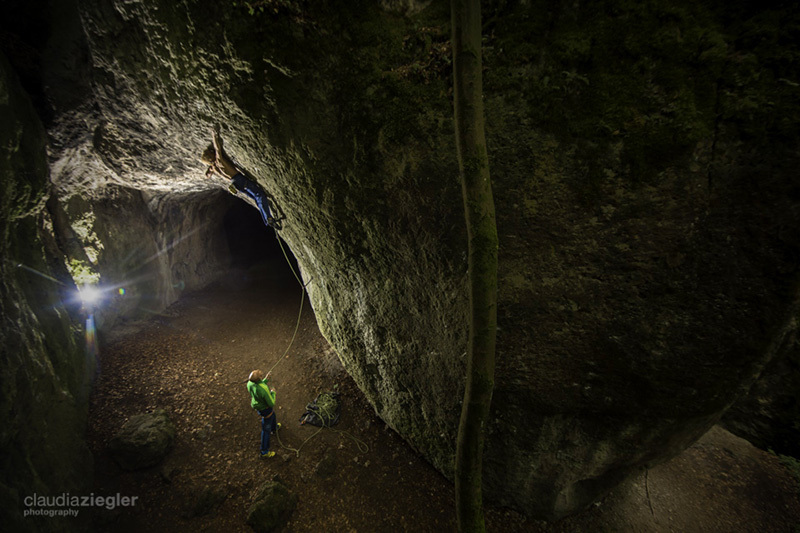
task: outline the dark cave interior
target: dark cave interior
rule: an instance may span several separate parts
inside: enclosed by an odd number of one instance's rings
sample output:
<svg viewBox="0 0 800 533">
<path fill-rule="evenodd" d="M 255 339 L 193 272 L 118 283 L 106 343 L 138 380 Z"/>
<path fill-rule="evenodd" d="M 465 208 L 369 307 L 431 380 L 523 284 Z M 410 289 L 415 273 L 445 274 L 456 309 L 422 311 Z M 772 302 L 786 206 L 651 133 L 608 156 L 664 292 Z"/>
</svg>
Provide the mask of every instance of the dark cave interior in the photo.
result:
<svg viewBox="0 0 800 533">
<path fill-rule="evenodd" d="M 280 246 L 276 239 L 275 230 L 265 226 L 258 211 L 243 201 L 238 201 L 231 202 L 231 207 L 226 211 L 223 217 L 223 227 L 231 256 L 231 263 L 233 267 L 248 267 L 254 264 L 277 258 L 284 262 Z M 284 244 L 287 254 L 292 253 Z M 290 256 L 294 263 L 294 258 Z"/>
</svg>

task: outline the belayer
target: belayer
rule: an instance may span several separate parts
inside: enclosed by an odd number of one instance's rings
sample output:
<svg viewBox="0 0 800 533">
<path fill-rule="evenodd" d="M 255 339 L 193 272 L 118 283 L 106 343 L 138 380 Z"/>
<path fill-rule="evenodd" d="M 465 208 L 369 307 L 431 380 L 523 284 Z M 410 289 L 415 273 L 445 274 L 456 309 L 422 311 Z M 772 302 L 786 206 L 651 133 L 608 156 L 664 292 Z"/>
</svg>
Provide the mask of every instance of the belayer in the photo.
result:
<svg viewBox="0 0 800 533">
<path fill-rule="evenodd" d="M 212 139 L 212 144 L 207 147 L 201 157 L 201 161 L 209 166 L 206 172 L 206 178 L 215 173 L 231 181 L 232 192 L 239 191 L 244 193 L 254 201 L 260 212 L 264 222 L 268 227 L 275 226 L 276 220 L 272 217 L 269 200 L 265 191 L 254 181 L 248 178 L 232 161 L 223 150 L 223 143 L 218 131 L 214 129 Z"/>
<path fill-rule="evenodd" d="M 260 456 L 263 458 L 270 458 L 275 456 L 275 452 L 269 450 L 270 440 L 271 434 L 274 434 L 281 425 L 276 419 L 276 414 L 274 410 L 275 405 L 276 393 L 274 389 L 269 388 L 268 383 L 271 372 L 265 376 L 261 370 L 256 369 L 250 373 L 247 384 L 247 389 L 250 395 L 251 401 L 251 405 L 258 413 L 261 417 L 262 421 L 261 443 Z"/>
</svg>

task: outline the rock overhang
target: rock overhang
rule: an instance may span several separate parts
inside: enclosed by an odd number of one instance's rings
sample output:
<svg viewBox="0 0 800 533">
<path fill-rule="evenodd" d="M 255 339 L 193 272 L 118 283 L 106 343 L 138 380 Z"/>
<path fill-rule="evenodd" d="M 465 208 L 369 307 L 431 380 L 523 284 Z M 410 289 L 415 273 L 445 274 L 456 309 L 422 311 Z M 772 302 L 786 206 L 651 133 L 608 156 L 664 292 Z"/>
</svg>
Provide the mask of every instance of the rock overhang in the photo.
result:
<svg viewBox="0 0 800 533">
<path fill-rule="evenodd" d="M 504 31 L 487 37 L 486 63 L 487 125 L 501 243 L 497 387 L 488 447 L 487 496 L 530 512 L 530 500 L 543 502 L 532 514 L 554 518 L 581 508 L 636 468 L 675 455 L 711 425 L 772 354 L 772 343 L 783 336 L 795 301 L 791 248 L 771 227 L 793 227 L 790 219 L 764 209 L 771 202 L 790 212 L 797 195 L 786 180 L 785 160 L 766 162 L 756 152 L 769 134 L 741 151 L 737 129 L 753 123 L 736 115 L 738 100 L 713 102 L 706 93 L 723 82 L 735 94 L 747 92 L 735 79 L 707 79 L 703 72 L 730 60 L 715 44 L 700 65 L 681 65 L 657 52 L 675 47 L 707 46 L 696 34 L 714 10 L 702 11 L 701 23 L 677 18 L 687 38 L 681 45 L 657 39 L 654 52 L 631 37 L 636 54 L 695 79 L 695 87 L 660 83 L 641 72 L 625 84 L 617 66 L 570 40 L 570 15 L 548 14 L 558 46 L 549 48 L 517 21 L 532 15 L 522 6 L 494 13 L 493 26 Z M 379 414 L 444 473 L 450 475 L 466 339 L 465 248 L 447 92 L 448 72 L 438 61 L 446 57 L 447 23 L 442 13 L 423 10 L 410 20 L 367 7 L 353 18 L 321 8 L 306 14 L 293 8 L 260 18 L 211 4 L 185 6 L 139 1 L 104 7 L 93 1 L 80 5 L 92 60 L 94 110 L 89 114 L 90 132 L 72 155 L 62 150 L 52 179 L 62 191 L 131 189 L 130 201 L 163 218 L 141 230 L 156 233 L 177 225 L 187 232 L 210 205 L 205 191 L 225 185 L 206 181 L 197 160 L 214 123 L 221 123 L 230 150 L 274 196 L 288 218 L 281 233 L 298 258 L 321 329 Z M 153 291 L 170 300 L 176 260 L 203 265 L 202 254 L 190 253 L 155 268 Z M 612 29 L 620 17 L 600 13 L 606 22 L 588 29 L 600 48 L 616 46 Z M 777 82 L 756 88 L 785 103 L 787 96 Z M 764 164 L 775 167 L 759 189 L 748 185 Z M 651 24 L 662 8 L 654 5 L 634 14 Z M 194 215 L 168 218 L 176 206 Z M 712 110 L 726 104 L 730 120 Z M 170 241 L 155 239 L 152 248 L 160 250 Z M 537 48 L 538 64 L 523 43 Z M 210 19 L 216 31 L 198 29 Z"/>
</svg>

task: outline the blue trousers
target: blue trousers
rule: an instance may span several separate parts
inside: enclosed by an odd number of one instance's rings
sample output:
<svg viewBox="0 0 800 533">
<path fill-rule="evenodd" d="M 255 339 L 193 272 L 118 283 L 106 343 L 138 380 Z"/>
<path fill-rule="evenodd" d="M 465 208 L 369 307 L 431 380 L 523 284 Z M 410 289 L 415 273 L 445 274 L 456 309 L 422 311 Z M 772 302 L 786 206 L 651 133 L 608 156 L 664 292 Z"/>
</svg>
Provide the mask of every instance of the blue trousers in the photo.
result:
<svg viewBox="0 0 800 533">
<path fill-rule="evenodd" d="M 272 408 L 268 408 L 263 410 L 257 411 L 262 418 L 261 447 L 261 455 L 265 454 L 269 451 L 270 435 L 276 431 L 277 425 L 276 414 Z"/>
<path fill-rule="evenodd" d="M 256 183 L 245 176 L 241 173 L 237 173 L 232 179 L 232 183 L 237 190 L 244 193 L 254 200 L 261 214 L 263 220 L 266 226 L 270 226 L 271 213 L 269 201 L 263 189 Z"/>
</svg>

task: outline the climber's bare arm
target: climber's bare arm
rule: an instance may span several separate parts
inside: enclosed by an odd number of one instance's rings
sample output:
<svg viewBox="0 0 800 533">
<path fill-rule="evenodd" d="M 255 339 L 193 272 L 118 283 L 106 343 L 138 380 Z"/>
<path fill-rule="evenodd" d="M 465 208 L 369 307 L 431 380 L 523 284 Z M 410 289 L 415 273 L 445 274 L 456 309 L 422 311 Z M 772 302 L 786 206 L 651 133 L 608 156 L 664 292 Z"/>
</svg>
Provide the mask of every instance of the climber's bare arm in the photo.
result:
<svg viewBox="0 0 800 533">
<path fill-rule="evenodd" d="M 217 130 L 214 130 L 212 138 L 216 153 L 216 160 L 215 162 L 218 172 L 229 179 L 233 178 L 239 171 L 227 155 L 224 153 L 223 142 Z"/>
<path fill-rule="evenodd" d="M 201 159 L 204 163 L 209 165 L 206 175 L 207 178 L 213 173 L 217 173 L 228 179 L 232 179 L 239 171 L 224 151 L 223 142 L 216 127 L 212 134 L 212 146 L 206 149 Z"/>
</svg>

